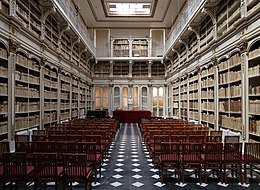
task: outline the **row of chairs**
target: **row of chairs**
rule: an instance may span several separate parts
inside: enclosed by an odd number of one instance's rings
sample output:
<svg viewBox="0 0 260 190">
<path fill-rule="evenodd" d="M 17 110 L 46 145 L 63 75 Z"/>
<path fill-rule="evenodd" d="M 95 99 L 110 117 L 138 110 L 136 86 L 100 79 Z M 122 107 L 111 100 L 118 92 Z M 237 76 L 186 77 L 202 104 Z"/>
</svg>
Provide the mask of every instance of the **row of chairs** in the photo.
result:
<svg viewBox="0 0 260 190">
<path fill-rule="evenodd" d="M 23 187 L 24 189 L 28 189 L 28 184 L 33 183 L 35 189 L 40 188 L 46 188 L 48 182 L 55 182 L 55 189 L 61 186 L 61 181 L 65 190 L 67 186 L 72 186 L 72 182 L 83 182 L 85 185 L 85 189 L 90 189 L 91 185 L 93 167 L 91 162 L 86 159 L 87 155 L 83 153 L 66 153 L 62 154 L 62 164 L 58 165 L 57 162 L 57 154 L 55 153 L 37 152 L 33 153 L 33 162 L 31 163 L 27 161 L 27 154 L 24 152 L 3 152 L 3 173 L 2 177 L 3 185 L 3 189 L 14 188 Z"/>
<path fill-rule="evenodd" d="M 252 176 L 255 169 L 259 169 L 260 159 L 260 143 L 244 143 L 244 148 L 242 151 L 242 143 L 233 142 L 233 143 L 228 142 L 224 143 L 220 142 L 206 142 L 204 148 L 201 143 L 189 143 L 169 142 L 162 142 L 161 147 L 159 159 L 159 168 L 161 180 L 164 181 L 164 168 L 175 168 L 178 175 L 178 182 L 179 184 L 181 179 L 184 184 L 185 182 L 185 169 L 194 169 L 197 173 L 199 177 L 199 182 L 202 183 L 202 173 L 204 173 L 204 182 L 207 183 L 207 170 L 210 169 L 217 172 L 221 179 L 221 183 L 227 184 L 227 170 L 231 171 L 232 177 L 235 174 L 239 174 L 240 183 L 242 184 L 248 181 L 247 174 L 251 174 L 249 175 Z"/>
</svg>

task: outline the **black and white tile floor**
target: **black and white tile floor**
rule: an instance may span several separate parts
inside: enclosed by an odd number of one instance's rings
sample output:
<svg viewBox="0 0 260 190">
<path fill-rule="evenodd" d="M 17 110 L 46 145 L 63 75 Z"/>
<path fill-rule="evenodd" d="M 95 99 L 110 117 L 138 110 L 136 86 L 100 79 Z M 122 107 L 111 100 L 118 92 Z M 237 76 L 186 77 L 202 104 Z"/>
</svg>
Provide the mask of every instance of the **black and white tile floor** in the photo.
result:
<svg viewBox="0 0 260 190">
<path fill-rule="evenodd" d="M 104 160 L 102 168 L 102 174 L 97 183 L 92 182 L 92 190 L 98 190 L 127 189 L 134 189 L 147 190 L 160 189 L 164 190 L 173 189 L 212 189 L 210 190 L 219 189 L 249 189 L 255 190 L 260 189 L 259 181 L 253 180 L 249 187 L 239 186 L 236 179 L 229 179 L 230 183 L 227 187 L 225 187 L 218 185 L 219 180 L 212 178 L 208 184 L 204 184 L 201 186 L 197 185 L 198 180 L 194 179 L 194 175 L 191 170 L 186 172 L 188 176 L 190 171 L 190 178 L 188 179 L 186 178 L 188 182 L 187 184 L 177 185 L 177 180 L 172 170 L 168 170 L 166 174 L 168 176 L 165 183 L 163 185 L 160 181 L 158 169 L 154 169 L 152 162 L 146 147 L 141 137 L 139 129 L 137 124 L 121 124 L 120 128 L 116 136 L 115 140 L 110 147 L 109 151 L 109 155 L 108 159 Z"/>
</svg>

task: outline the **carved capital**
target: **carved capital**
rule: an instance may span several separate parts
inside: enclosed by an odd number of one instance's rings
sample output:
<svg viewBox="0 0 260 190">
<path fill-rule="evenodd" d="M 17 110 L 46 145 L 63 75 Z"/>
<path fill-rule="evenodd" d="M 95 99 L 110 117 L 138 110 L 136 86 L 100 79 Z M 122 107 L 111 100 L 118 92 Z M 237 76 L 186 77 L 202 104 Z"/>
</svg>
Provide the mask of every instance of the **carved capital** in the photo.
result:
<svg viewBox="0 0 260 190">
<path fill-rule="evenodd" d="M 40 64 L 40 66 L 43 66 L 41 67 L 45 66 L 46 62 L 47 62 L 47 58 L 45 57 L 41 57 Z"/>
<path fill-rule="evenodd" d="M 248 42 L 244 39 L 243 39 L 239 42 L 238 47 L 240 49 L 241 53 L 243 53 L 247 52 L 248 44 Z"/>
<path fill-rule="evenodd" d="M 19 48 L 20 44 L 13 39 L 10 39 L 9 42 L 9 51 L 12 53 L 16 53 L 17 49 Z"/>
<path fill-rule="evenodd" d="M 211 63 L 212 61 L 213 65 L 217 65 L 217 57 L 215 56 L 211 58 Z"/>
</svg>

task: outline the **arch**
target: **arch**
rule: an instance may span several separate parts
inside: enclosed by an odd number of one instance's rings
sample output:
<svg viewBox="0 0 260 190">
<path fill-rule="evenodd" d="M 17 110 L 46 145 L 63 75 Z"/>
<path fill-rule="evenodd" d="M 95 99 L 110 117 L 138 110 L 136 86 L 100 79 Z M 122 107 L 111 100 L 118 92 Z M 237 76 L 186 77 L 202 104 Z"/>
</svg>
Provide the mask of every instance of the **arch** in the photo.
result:
<svg viewBox="0 0 260 190">
<path fill-rule="evenodd" d="M 23 49 L 19 48 L 18 48 L 16 52 L 18 54 L 25 56 L 27 58 L 29 58 L 29 53 Z"/>
<path fill-rule="evenodd" d="M 43 15 L 42 23 L 43 22 L 45 25 L 45 22 L 48 16 L 51 14 L 56 12 L 56 8 L 54 7 L 52 7 L 48 9 L 47 10 Z"/>
<path fill-rule="evenodd" d="M 239 53 L 240 55 L 240 49 L 238 48 L 233 49 L 231 52 L 230 52 L 228 56 L 229 58 L 233 56 L 234 54 Z"/>
<path fill-rule="evenodd" d="M 213 24 L 216 23 L 216 18 L 212 9 L 206 8 L 205 7 L 202 9 L 202 13 L 207 14 L 211 19 Z"/>
<path fill-rule="evenodd" d="M 220 57 L 219 57 L 217 61 L 217 63 L 220 63 L 221 61 L 225 61 L 229 58 L 228 55 L 224 55 Z"/>
<path fill-rule="evenodd" d="M 253 50 L 255 49 L 252 49 L 256 47 L 254 46 L 256 46 L 260 47 L 260 41 L 260 37 L 259 37 L 255 39 L 251 42 L 250 43 L 249 45 L 248 43 L 248 50 L 249 52 Z M 259 42 L 259 45 L 256 44 L 258 44 Z"/>
<path fill-rule="evenodd" d="M 41 61 L 42 60 L 38 57 L 34 55 L 30 54 L 29 57 L 29 59 L 37 61 L 39 64 Z"/>
<path fill-rule="evenodd" d="M 9 47 L 1 38 L 0 40 L 0 47 L 2 47 L 7 51 L 7 55 L 9 55 Z"/>
</svg>

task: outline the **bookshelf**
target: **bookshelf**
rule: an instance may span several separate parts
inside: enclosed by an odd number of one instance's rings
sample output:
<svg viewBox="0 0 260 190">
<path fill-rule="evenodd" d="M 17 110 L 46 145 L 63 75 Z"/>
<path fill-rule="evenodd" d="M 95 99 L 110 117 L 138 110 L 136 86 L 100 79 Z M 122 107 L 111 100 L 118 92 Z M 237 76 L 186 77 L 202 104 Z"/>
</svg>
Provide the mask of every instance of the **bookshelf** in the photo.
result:
<svg viewBox="0 0 260 190">
<path fill-rule="evenodd" d="M 175 79 L 177 80 L 173 81 L 172 88 L 172 93 L 173 109 L 173 116 L 178 117 L 179 119 L 180 115 L 180 107 L 179 109 L 180 101 L 180 95 L 179 97 L 180 91 L 180 81 L 179 79 Z"/>
<path fill-rule="evenodd" d="M 71 82 L 72 83 L 71 88 L 72 88 L 71 91 L 71 119 L 79 118 L 78 117 L 78 113 L 79 115 L 78 111 L 79 103 L 78 99 L 79 101 L 79 79 L 75 77 L 72 77 Z"/>
<path fill-rule="evenodd" d="M 50 47 L 56 49 L 54 50 L 58 49 L 59 32 L 57 20 L 56 22 L 55 18 L 51 15 L 49 15 L 46 20 L 45 25 L 45 41 L 49 46 Z"/>
<path fill-rule="evenodd" d="M 124 76 L 124 77 L 129 75 L 129 63 L 126 61 L 115 61 L 113 65 L 113 76 L 117 77 L 121 77 Z"/>
<path fill-rule="evenodd" d="M 15 80 L 15 116 L 16 130 L 21 130 L 30 128 L 39 127 L 40 119 L 40 67 L 38 62 L 34 60 L 29 59 L 22 53 L 18 52 L 16 56 L 17 60 L 16 59 Z"/>
<path fill-rule="evenodd" d="M 25 28 L 31 33 L 37 37 L 40 37 L 41 31 L 41 23 L 42 13 L 40 9 L 39 3 L 35 0 L 30 1 L 26 0 L 17 0 L 16 3 L 16 13 L 15 18 L 20 22 L 21 26 Z"/>
<path fill-rule="evenodd" d="M 112 39 L 112 50 L 113 54 L 112 57 L 129 57 L 130 53 L 129 48 L 130 50 L 130 43 L 128 39 Z"/>
<path fill-rule="evenodd" d="M 108 61 L 99 61 L 98 63 L 94 65 L 94 70 L 93 72 L 95 77 L 106 77 L 110 76 L 110 62 Z"/>
<path fill-rule="evenodd" d="M 236 0 L 231 0 L 227 1 L 223 0 L 219 2 L 218 7 L 219 7 L 217 11 L 217 30 L 218 37 L 220 37 L 222 36 L 231 29 L 233 28 L 235 22 L 237 22 L 240 18 L 241 13 L 240 12 L 240 2 Z"/>
<path fill-rule="evenodd" d="M 179 50 L 179 52 L 182 52 L 180 53 L 179 64 L 180 66 L 185 64 L 185 63 L 187 60 L 187 50 L 184 44 L 181 44 Z"/>
<path fill-rule="evenodd" d="M 87 82 L 86 87 L 86 113 L 87 111 L 87 110 L 91 110 L 92 108 L 92 89 L 91 84 L 90 86 Z"/>
<path fill-rule="evenodd" d="M 61 72 L 60 79 L 60 87 L 61 91 L 60 102 L 61 103 L 60 108 L 60 121 L 66 120 L 70 118 L 70 79 L 70 74 L 65 72 Z"/>
<path fill-rule="evenodd" d="M 9 10 L 10 2 L 8 1 L 1 1 L 0 3 L 1 7 L 0 12 L 6 16 L 9 16 L 10 12 L 9 14 Z"/>
<path fill-rule="evenodd" d="M 48 127 L 56 123 L 57 123 L 57 115 L 58 91 L 58 72 L 56 68 L 52 68 L 51 66 L 47 65 L 45 65 L 43 69 L 43 73 L 44 79 L 43 77 L 44 83 L 44 127 Z"/>
<path fill-rule="evenodd" d="M 239 53 L 234 53 L 229 59 L 223 60 L 219 63 L 219 70 L 218 74 L 219 78 L 218 90 L 219 108 L 219 123 L 220 127 L 231 129 L 238 131 L 242 131 L 242 106 L 241 101 L 242 97 L 241 90 L 241 57 Z"/>
<path fill-rule="evenodd" d="M 189 102 L 188 97 L 188 78 L 189 77 L 185 76 L 180 79 L 180 88 L 179 86 L 180 90 L 180 117 L 185 120 L 189 119 L 188 118 L 188 100 Z"/>
<path fill-rule="evenodd" d="M 148 77 L 148 66 L 147 62 L 141 62 L 135 61 L 133 65 L 132 66 L 132 76 L 135 77 Z"/>
<path fill-rule="evenodd" d="M 247 2 L 247 16 L 250 16 L 256 13 L 256 15 L 259 11 L 260 6 L 260 2 L 257 0 L 249 0 L 245 1 Z"/>
<path fill-rule="evenodd" d="M 80 80 L 79 85 L 79 105 L 80 103 L 79 108 L 79 117 L 81 118 L 85 116 L 86 114 L 86 82 L 82 80 Z"/>
<path fill-rule="evenodd" d="M 193 32 L 192 31 L 188 38 L 188 44 L 187 42 L 189 51 L 188 55 L 188 59 L 193 59 L 198 51 L 198 40 L 196 34 Z"/>
<path fill-rule="evenodd" d="M 250 115 L 249 120 L 249 131 L 250 135 L 260 136 L 260 132 L 259 128 L 260 124 L 260 42 L 258 39 L 251 47 L 248 54 L 248 83 L 249 87 L 248 92 L 249 114 Z"/>
<path fill-rule="evenodd" d="M 156 61 L 151 65 L 151 76 L 154 77 L 165 77 L 165 65 L 163 63 Z"/>
<path fill-rule="evenodd" d="M 214 128 L 214 113 L 215 109 L 214 104 L 214 85 L 215 81 L 214 74 L 214 69 L 213 65 L 210 64 L 202 68 L 201 73 L 201 114 L 202 120 L 201 118 L 201 123 L 211 128 Z"/>
<path fill-rule="evenodd" d="M 79 56 L 80 48 L 78 44 L 75 44 L 73 47 L 72 52 L 71 61 L 74 65 L 79 66 L 80 57 Z"/>
<path fill-rule="evenodd" d="M 8 119 L 7 113 L 8 113 L 8 72 L 8 56 L 6 48 L 0 42 L 0 98 L 0 134 L 6 134 L 8 131 L 7 125 Z"/>
<path fill-rule="evenodd" d="M 71 40 L 69 34 L 66 32 L 64 32 L 61 38 L 61 52 L 64 57 L 68 60 L 70 59 L 71 46 L 72 44 L 71 45 Z"/>
<path fill-rule="evenodd" d="M 210 16 L 206 15 L 204 19 L 202 21 L 200 25 L 201 26 L 199 30 L 200 40 L 200 51 L 203 51 L 213 39 L 213 24 L 211 19 Z"/>
<path fill-rule="evenodd" d="M 149 47 L 148 39 L 134 39 L 132 42 L 132 57 L 148 57 L 148 45 Z"/>
<path fill-rule="evenodd" d="M 189 107 L 189 117 L 188 119 L 194 120 L 198 121 L 199 119 L 198 111 L 199 113 L 198 107 L 199 109 L 198 100 L 198 91 L 199 93 L 198 78 L 199 76 L 197 71 L 193 71 L 189 76 L 189 91 L 188 92 L 189 96 L 189 103 L 188 101 Z"/>
</svg>

